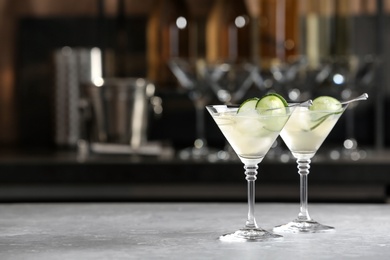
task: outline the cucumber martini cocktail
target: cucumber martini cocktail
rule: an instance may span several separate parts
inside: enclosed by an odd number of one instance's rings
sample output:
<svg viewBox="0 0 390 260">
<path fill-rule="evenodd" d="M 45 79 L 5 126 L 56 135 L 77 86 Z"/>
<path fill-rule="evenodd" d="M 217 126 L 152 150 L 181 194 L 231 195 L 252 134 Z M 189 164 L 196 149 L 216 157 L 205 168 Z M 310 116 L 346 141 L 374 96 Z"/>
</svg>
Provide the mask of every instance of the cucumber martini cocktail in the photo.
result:
<svg viewBox="0 0 390 260">
<path fill-rule="evenodd" d="M 261 241 L 281 238 L 281 236 L 265 230 L 259 227 L 255 221 L 254 212 L 255 183 L 257 173 L 258 165 L 263 159 L 286 123 L 295 107 L 289 107 L 284 98 L 277 94 L 268 94 L 261 98 L 252 98 L 245 101 L 239 106 L 222 105 L 208 106 L 206 107 L 209 112 L 223 134 L 244 165 L 245 172 L 248 185 L 248 217 L 244 227 L 235 232 L 221 236 L 219 240 L 226 241 Z"/>
<path fill-rule="evenodd" d="M 308 107 L 297 107 L 280 134 L 283 140 L 293 155 L 297 160 L 298 168 L 298 172 L 300 176 L 300 211 L 296 219 L 284 225 L 278 226 L 273 229 L 276 232 L 301 233 L 312 233 L 332 231 L 333 227 L 323 225 L 313 220 L 310 216 L 308 211 L 307 192 L 307 179 L 309 172 L 311 159 L 316 153 L 343 113 L 351 101 L 343 103 L 332 97 L 326 96 L 322 96 L 313 100 L 312 105 Z M 364 94 L 353 101 L 368 99 L 368 94 Z"/>
</svg>

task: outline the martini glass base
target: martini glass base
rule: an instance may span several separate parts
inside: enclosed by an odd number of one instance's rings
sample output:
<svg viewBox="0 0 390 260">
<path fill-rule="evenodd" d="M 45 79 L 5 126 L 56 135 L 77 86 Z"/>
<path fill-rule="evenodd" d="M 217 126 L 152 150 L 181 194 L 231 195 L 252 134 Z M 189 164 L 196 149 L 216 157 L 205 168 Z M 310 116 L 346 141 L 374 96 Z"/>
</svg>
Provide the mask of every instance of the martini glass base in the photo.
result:
<svg viewBox="0 0 390 260">
<path fill-rule="evenodd" d="M 233 233 L 226 234 L 219 237 L 219 240 L 226 242 L 248 242 L 265 241 L 276 240 L 284 238 L 280 235 L 269 232 L 260 228 L 250 229 L 243 228 Z"/>
<path fill-rule="evenodd" d="M 278 226 L 274 228 L 273 229 L 274 232 L 289 233 L 320 233 L 331 232 L 335 231 L 334 227 L 323 225 L 313 220 L 295 220 L 293 221 L 283 225 Z"/>
</svg>

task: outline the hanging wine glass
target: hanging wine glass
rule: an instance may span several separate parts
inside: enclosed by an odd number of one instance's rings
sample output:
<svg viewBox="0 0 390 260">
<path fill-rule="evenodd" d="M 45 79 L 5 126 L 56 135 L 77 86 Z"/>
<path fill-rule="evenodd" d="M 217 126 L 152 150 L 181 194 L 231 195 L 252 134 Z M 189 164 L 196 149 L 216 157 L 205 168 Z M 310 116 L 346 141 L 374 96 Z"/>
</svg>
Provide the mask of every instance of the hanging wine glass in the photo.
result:
<svg viewBox="0 0 390 260">
<path fill-rule="evenodd" d="M 375 69 L 377 62 L 373 56 L 369 55 L 361 57 L 354 55 L 348 55 L 346 56 L 337 56 L 329 57 L 322 70 L 317 76 L 317 87 L 313 94 L 317 96 L 324 95 L 331 95 L 343 101 L 348 100 L 355 96 L 362 91 L 367 91 L 373 82 L 375 75 Z M 342 149 L 335 149 L 330 152 L 330 157 L 333 159 L 338 159 L 343 156 L 343 157 L 354 160 L 358 160 L 366 156 L 366 151 L 359 148 L 358 143 L 356 139 L 355 104 L 351 104 L 345 115 L 345 137 Z"/>
<path fill-rule="evenodd" d="M 205 135 L 205 127 L 204 108 L 208 103 L 212 95 L 210 88 L 207 84 L 205 75 L 206 69 L 205 61 L 202 59 L 195 59 L 173 58 L 169 60 L 169 66 L 182 87 L 188 91 L 188 94 L 194 105 L 196 113 L 196 138 L 192 147 L 187 148 L 179 152 L 179 157 L 183 159 L 206 159 L 212 152 L 210 148 L 208 147 Z"/>
<path fill-rule="evenodd" d="M 253 82 L 253 74 L 255 71 L 255 67 L 251 63 L 247 62 L 238 63 L 226 61 L 217 62 L 208 64 L 207 71 L 207 78 L 210 85 L 212 89 L 216 95 L 219 101 L 225 104 L 232 104 L 237 102 L 242 99 L 248 90 L 251 86 Z"/>
<path fill-rule="evenodd" d="M 186 90 L 190 99 L 193 103 L 195 108 L 195 129 L 196 135 L 195 140 L 192 146 L 179 151 L 178 156 L 182 159 L 207 159 L 212 152 L 207 144 L 204 130 L 205 126 L 204 111 L 212 95 L 212 93 L 205 80 L 205 45 L 205 21 L 210 8 L 206 1 L 198 1 L 196 5 L 182 1 L 174 0 L 176 1 L 167 1 L 166 10 L 166 15 L 170 14 L 173 18 L 167 29 L 170 49 L 175 50 L 171 52 L 169 58 L 166 63 L 182 88 Z M 177 15 L 171 14 L 174 10 L 170 9 L 169 4 L 174 4 L 180 7 L 181 12 L 174 13 Z"/>
</svg>

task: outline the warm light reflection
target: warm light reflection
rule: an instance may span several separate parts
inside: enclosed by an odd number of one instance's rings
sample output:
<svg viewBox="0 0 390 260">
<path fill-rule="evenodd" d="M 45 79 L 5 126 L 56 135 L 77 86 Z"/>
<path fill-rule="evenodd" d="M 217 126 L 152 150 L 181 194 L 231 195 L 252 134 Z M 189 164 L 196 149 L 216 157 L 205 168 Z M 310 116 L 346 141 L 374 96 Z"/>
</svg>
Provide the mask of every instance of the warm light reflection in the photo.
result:
<svg viewBox="0 0 390 260">
<path fill-rule="evenodd" d="M 100 87 L 104 85 L 104 81 L 103 78 L 99 77 L 95 78 L 93 78 L 93 82 L 95 86 Z"/>
<path fill-rule="evenodd" d="M 246 18 L 245 20 L 244 16 L 239 16 L 235 18 L 235 23 L 236 27 L 241 28 L 243 28 L 246 24 Z"/>
<path fill-rule="evenodd" d="M 99 82 L 99 80 L 103 81 L 102 76 L 102 60 L 101 51 L 100 49 L 95 47 L 96 48 L 92 48 L 90 53 L 91 73 L 91 78 L 94 82 L 96 81 L 102 84 L 103 86 L 103 82 Z"/>
<path fill-rule="evenodd" d="M 180 16 L 180 17 L 177 18 L 176 23 L 177 27 L 180 29 L 185 29 L 187 26 L 187 21 L 185 17 Z"/>
</svg>

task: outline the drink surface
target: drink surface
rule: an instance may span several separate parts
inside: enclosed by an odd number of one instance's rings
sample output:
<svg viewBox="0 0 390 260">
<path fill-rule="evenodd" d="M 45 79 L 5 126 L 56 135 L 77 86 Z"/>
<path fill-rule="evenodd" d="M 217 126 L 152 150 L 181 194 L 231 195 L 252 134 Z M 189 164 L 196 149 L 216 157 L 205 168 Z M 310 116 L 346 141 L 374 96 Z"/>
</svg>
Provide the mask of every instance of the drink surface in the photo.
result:
<svg viewBox="0 0 390 260">
<path fill-rule="evenodd" d="M 293 113 L 280 134 L 283 140 L 295 157 L 301 157 L 305 156 L 311 158 L 317 151 L 335 125 L 342 114 L 343 110 L 335 112 L 336 111 L 312 111 L 305 107 L 297 107 Z"/>
<path fill-rule="evenodd" d="M 221 112 L 212 114 L 213 118 L 224 135 L 234 150 L 241 159 L 262 159 L 266 154 L 279 134 L 290 115 L 289 113 L 282 115 L 260 115 L 256 110 L 237 114 L 237 109 L 227 109 Z M 274 121 L 278 121 L 277 125 Z"/>
</svg>

